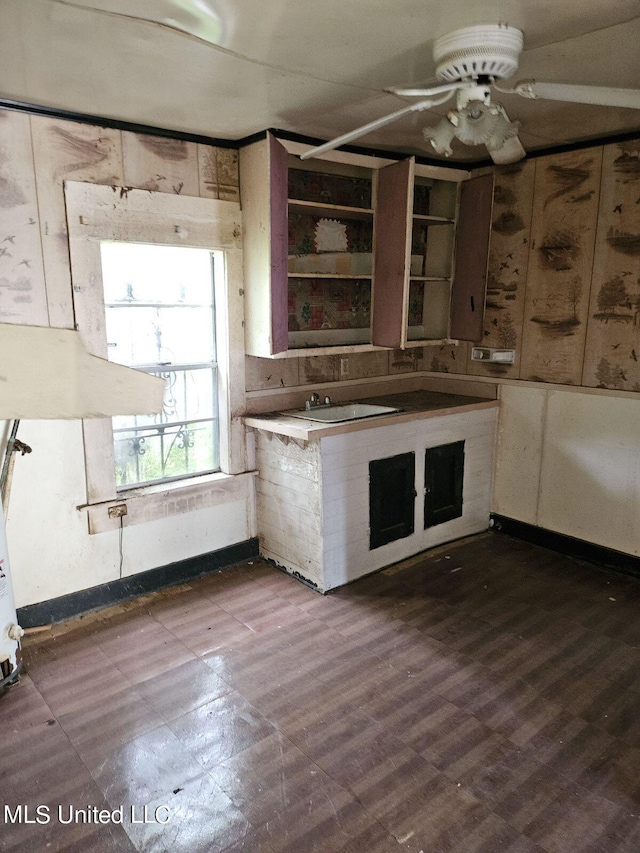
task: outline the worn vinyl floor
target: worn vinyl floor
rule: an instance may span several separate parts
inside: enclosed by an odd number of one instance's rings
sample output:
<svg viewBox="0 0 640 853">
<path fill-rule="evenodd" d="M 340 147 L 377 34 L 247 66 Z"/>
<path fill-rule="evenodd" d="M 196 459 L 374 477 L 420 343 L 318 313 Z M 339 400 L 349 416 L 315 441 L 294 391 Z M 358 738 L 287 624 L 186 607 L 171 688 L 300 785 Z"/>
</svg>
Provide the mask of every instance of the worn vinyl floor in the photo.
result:
<svg viewBox="0 0 640 853">
<path fill-rule="evenodd" d="M 116 611 L 70 623 L 47 637 L 31 638 L 24 649 L 29 675 L 0 700 L 0 851 L 118 851 L 298 853 L 639 853 L 640 837 L 640 583 L 491 532 L 406 562 L 323 598 L 259 560 L 153 596 Z M 70 808 L 123 809 L 124 824 L 64 824 Z M 49 824 L 8 823 L 5 805 L 49 806 Z"/>
</svg>

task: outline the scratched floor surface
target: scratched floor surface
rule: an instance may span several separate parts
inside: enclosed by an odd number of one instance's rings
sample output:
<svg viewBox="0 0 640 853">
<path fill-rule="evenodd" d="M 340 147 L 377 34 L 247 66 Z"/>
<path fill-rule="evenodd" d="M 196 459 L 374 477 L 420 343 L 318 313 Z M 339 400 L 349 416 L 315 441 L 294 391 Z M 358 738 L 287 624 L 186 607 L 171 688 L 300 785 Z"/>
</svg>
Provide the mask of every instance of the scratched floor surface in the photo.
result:
<svg viewBox="0 0 640 853">
<path fill-rule="evenodd" d="M 24 651 L 29 674 L 0 701 L 0 851 L 111 851 L 299 853 L 638 853 L 640 836 L 640 583 L 491 532 L 412 560 L 323 597 L 259 560 L 30 637 Z M 61 823 L 71 807 L 122 810 L 123 823 Z M 9 822 L 4 804 L 15 817 L 16 806 L 47 807 L 50 823 Z"/>
</svg>

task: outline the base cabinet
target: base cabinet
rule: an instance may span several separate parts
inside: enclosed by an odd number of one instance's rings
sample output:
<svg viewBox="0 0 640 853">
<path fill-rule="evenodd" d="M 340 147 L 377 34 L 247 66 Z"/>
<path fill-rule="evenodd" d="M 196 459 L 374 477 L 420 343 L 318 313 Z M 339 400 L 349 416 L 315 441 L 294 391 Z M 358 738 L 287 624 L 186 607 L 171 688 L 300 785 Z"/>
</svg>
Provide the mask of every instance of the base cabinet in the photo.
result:
<svg viewBox="0 0 640 853">
<path fill-rule="evenodd" d="M 256 432 L 258 533 L 261 554 L 321 591 L 327 591 L 437 545 L 487 529 L 489 521 L 497 416 L 497 406 L 328 436 L 302 444 L 263 431 Z M 437 493 L 427 491 L 436 483 Z"/>
</svg>

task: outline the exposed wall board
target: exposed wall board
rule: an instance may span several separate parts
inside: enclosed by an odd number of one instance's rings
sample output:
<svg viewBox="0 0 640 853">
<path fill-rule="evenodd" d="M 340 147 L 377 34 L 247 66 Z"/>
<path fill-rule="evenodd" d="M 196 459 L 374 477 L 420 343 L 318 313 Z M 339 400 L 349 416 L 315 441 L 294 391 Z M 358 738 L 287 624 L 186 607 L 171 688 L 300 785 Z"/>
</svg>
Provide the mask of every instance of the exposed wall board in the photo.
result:
<svg viewBox="0 0 640 853">
<path fill-rule="evenodd" d="M 255 391 L 273 388 L 281 388 L 298 385 L 299 360 L 294 358 L 284 359 L 270 359 L 246 356 L 245 361 L 246 391 Z"/>
<path fill-rule="evenodd" d="M 418 364 L 422 365 L 422 349 L 396 349 L 389 351 L 388 356 L 389 365 L 388 370 L 389 374 L 395 374 L 415 372 L 418 368 Z"/>
<path fill-rule="evenodd" d="M 232 149 L 224 149 L 206 145 L 197 144 L 200 196 L 217 199 L 240 202 L 238 158 L 238 152 Z"/>
<path fill-rule="evenodd" d="M 251 481 L 256 474 L 248 473 L 232 477 L 216 474 L 195 478 L 185 484 L 174 483 L 149 489 L 144 493 L 121 493 L 113 498 L 116 504 L 126 503 L 127 513 L 123 521 L 123 527 L 128 528 L 134 525 L 143 524 L 162 519 L 168 520 L 173 516 L 240 501 L 246 502 L 250 499 Z M 109 518 L 109 503 L 102 503 L 86 507 L 89 524 L 89 532 L 93 534 L 120 529 L 120 518 Z"/>
<path fill-rule="evenodd" d="M 525 379 L 563 384 L 580 384 L 592 270 L 602 162 L 602 147 L 554 155 L 536 160 L 536 172 L 520 376 Z"/>
<path fill-rule="evenodd" d="M 640 391 L 640 142 L 624 142 L 605 146 L 603 157 L 603 173 L 585 354 L 582 385 L 625 390 Z"/>
<path fill-rule="evenodd" d="M 543 527 L 633 555 L 640 555 L 640 434 L 638 428 L 639 406 L 637 400 L 606 398 L 593 395 L 567 394 L 557 391 L 549 391 L 541 472 L 538 524 Z"/>
<path fill-rule="evenodd" d="M 138 134 L 127 131 L 122 131 L 122 145 L 124 169 L 124 183 L 127 187 L 188 196 L 198 196 L 200 187 L 198 167 L 197 144 L 183 140 Z"/>
<path fill-rule="evenodd" d="M 73 329 L 74 321 L 69 265 L 68 243 L 63 184 L 64 180 L 84 181 L 94 184 L 123 184 L 121 137 L 119 131 L 32 115 L 31 120 L 40 223 L 50 325 Z"/>
<path fill-rule="evenodd" d="M 199 144 L 197 146 L 198 169 L 199 185 L 199 195 L 202 197 L 215 198 L 219 198 L 219 185 L 218 174 L 217 153 L 215 147 Z"/>
<path fill-rule="evenodd" d="M 308 356 L 299 359 L 299 380 L 300 384 L 312 385 L 315 383 L 322 383 L 336 381 L 340 378 L 339 373 L 340 368 L 339 361 L 339 356 Z"/>
<path fill-rule="evenodd" d="M 217 172 L 219 184 L 219 198 L 222 200 L 240 202 L 239 187 L 239 158 L 238 153 L 235 149 L 215 148 L 216 157 L 217 165 Z"/>
<path fill-rule="evenodd" d="M 49 324 L 40 233 L 29 116 L 18 112 L 0 111 L 0 322 L 47 326 Z"/>
<path fill-rule="evenodd" d="M 341 380 L 353 380 L 385 375 L 388 373 L 389 359 L 389 353 L 382 351 L 383 352 L 360 353 L 338 357 L 338 375 Z"/>
<path fill-rule="evenodd" d="M 494 490 L 492 511 L 531 524 L 537 524 L 537 514 L 540 473 L 547 394 L 547 390 L 509 385 L 502 385 L 500 398 L 499 434 L 496 455 Z"/>
<path fill-rule="evenodd" d="M 164 382 L 157 377 L 89 355 L 84 348 L 79 334 L 71 330 L 13 324 L 0 324 L 0 420 L 14 418 L 52 418 L 56 419 L 161 412 L 163 403 Z"/>
<path fill-rule="evenodd" d="M 450 344 L 434 347 L 425 348 L 423 366 L 419 369 L 441 373 L 467 373 L 467 368 L 468 354 L 470 351 L 470 344 L 465 341 L 461 341 L 458 345 Z"/>
<path fill-rule="evenodd" d="M 518 378 L 522 345 L 522 330 L 524 318 L 525 288 L 527 277 L 534 184 L 535 160 L 525 161 L 496 169 L 493 204 L 493 212 L 482 345 L 495 348 L 516 349 L 516 357 L 513 365 L 468 361 L 467 372 L 471 374 Z"/>
</svg>

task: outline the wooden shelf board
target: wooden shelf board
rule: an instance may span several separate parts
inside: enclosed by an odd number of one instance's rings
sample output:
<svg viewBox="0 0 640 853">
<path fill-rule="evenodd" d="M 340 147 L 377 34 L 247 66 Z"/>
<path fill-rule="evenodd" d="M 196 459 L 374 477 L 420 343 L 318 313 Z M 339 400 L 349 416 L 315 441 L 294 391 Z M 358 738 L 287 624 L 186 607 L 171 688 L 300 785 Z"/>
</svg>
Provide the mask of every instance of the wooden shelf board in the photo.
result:
<svg viewBox="0 0 640 853">
<path fill-rule="evenodd" d="M 288 274 L 289 278 L 312 279 L 328 279 L 351 280 L 372 280 L 372 274 L 367 274 L 360 275 L 358 274 L 351 274 L 347 275 L 343 274 L 321 273 L 303 273 L 289 272 Z"/>
<path fill-rule="evenodd" d="M 289 212 L 299 213 L 303 213 L 325 217 L 347 218 L 354 219 L 372 219 L 374 211 L 370 209 L 320 203 L 294 199 L 289 199 L 288 204 Z"/>
<path fill-rule="evenodd" d="M 421 222 L 425 224 L 440 225 L 454 224 L 455 220 L 451 218 L 417 214 L 413 214 L 413 219 L 417 221 Z"/>
</svg>

